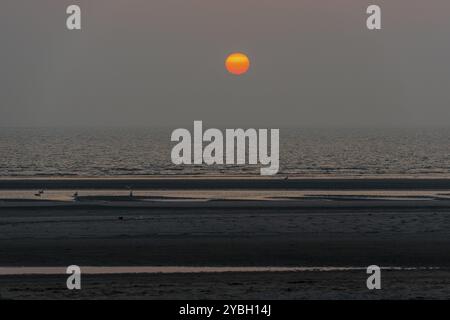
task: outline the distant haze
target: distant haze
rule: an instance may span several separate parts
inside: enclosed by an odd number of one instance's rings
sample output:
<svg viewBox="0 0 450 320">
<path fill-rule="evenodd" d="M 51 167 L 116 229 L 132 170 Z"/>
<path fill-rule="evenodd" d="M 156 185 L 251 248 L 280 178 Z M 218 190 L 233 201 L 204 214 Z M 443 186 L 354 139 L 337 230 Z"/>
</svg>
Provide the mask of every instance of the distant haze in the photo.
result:
<svg viewBox="0 0 450 320">
<path fill-rule="evenodd" d="M 203 120 L 206 126 L 304 127 L 425 126 L 450 126 L 450 0 L 400 0 L 392 1 L 372 0 L 232 0 L 222 1 L 200 0 L 89 0 L 84 1 L 28 0 L 2 0 L 0 7 L 0 126 L 174 126 L 192 127 L 192 120 Z M 230 52 L 243 51 L 252 59 L 249 74 L 239 77 L 229 75 L 224 68 L 224 60 Z M 66 6 L 77 3 L 82 9 L 82 31 L 68 31 L 65 26 Z M 369 4 L 379 4 L 382 9 L 382 31 L 368 31 L 365 25 L 366 9 Z"/>
</svg>

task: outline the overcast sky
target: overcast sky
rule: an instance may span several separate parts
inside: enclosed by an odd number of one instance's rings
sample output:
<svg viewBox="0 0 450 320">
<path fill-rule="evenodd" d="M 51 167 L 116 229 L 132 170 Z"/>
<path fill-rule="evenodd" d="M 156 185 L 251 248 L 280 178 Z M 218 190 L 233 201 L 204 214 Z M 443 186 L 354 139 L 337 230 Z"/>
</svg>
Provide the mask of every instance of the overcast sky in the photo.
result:
<svg viewBox="0 0 450 320">
<path fill-rule="evenodd" d="M 223 1 L 201 0 L 38 0 L 2 0 L 0 6 L 0 126 L 130 126 L 175 126 L 192 127 L 192 120 L 204 120 L 206 126 L 226 126 L 231 128 L 241 125 L 273 128 L 287 126 L 307 127 L 337 126 L 350 127 L 373 126 L 409 126 L 450 125 L 450 0 L 229 0 Z M 228 75 L 223 65 L 227 54 L 237 51 L 248 53 L 252 63 L 250 73 L 239 77 Z M 67 31 L 65 8 L 70 4 L 80 4 L 82 11 L 82 31 Z M 379 4 L 382 8 L 382 30 L 373 32 L 366 29 L 366 9 L 369 4 Z"/>
</svg>

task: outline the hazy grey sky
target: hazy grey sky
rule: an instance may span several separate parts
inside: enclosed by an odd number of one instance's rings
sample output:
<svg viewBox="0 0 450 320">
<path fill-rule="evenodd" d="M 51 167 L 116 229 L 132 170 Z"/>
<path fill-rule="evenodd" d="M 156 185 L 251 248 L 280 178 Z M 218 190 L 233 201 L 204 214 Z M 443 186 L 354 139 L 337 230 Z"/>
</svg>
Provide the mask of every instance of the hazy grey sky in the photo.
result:
<svg viewBox="0 0 450 320">
<path fill-rule="evenodd" d="M 63 126 L 67 125 L 144 126 L 163 125 L 191 127 L 193 120 L 203 120 L 206 126 L 222 125 L 230 127 L 241 125 L 278 127 L 287 126 L 379 126 L 450 125 L 450 1 L 446 0 L 269 0 L 231 0 L 223 1 L 201 0 L 2 0 L 0 6 L 0 126 Z M 252 63 L 251 71 L 243 77 L 230 76 L 224 69 L 224 60 L 228 53 L 241 50 L 250 56 Z M 82 9 L 82 31 L 68 31 L 65 26 L 66 6 L 77 3 Z M 381 5 L 383 29 L 375 32 L 365 29 L 366 9 L 369 4 Z"/>
</svg>

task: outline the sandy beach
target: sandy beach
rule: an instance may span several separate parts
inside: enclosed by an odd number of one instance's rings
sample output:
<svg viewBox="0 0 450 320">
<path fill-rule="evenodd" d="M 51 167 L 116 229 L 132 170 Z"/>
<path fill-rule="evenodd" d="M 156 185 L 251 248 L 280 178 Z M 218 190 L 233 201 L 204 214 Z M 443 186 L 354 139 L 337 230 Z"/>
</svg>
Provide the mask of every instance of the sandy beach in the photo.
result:
<svg viewBox="0 0 450 320">
<path fill-rule="evenodd" d="M 105 267 L 109 266 L 266 267 L 352 267 L 359 270 L 338 271 L 266 272 L 230 273 L 86 275 L 86 286 L 79 295 L 73 296 L 64 289 L 64 276 L 40 275 L 0 276 L 2 298 L 133 298 L 186 298 L 190 297 L 295 299 L 348 298 L 378 299 L 391 298 L 449 298 L 450 242 L 450 193 L 442 189 L 430 190 L 427 183 L 422 191 L 420 181 L 407 184 L 409 188 L 391 190 L 385 180 L 386 189 L 342 190 L 266 189 L 240 189 L 240 181 L 233 189 L 189 190 L 166 188 L 135 191 L 131 198 L 128 190 L 106 189 L 81 189 L 76 200 L 71 196 L 75 189 L 44 186 L 45 193 L 38 200 L 31 189 L 3 189 L 0 194 L 0 267 L 64 267 L 70 265 Z M 370 294 L 365 286 L 366 273 L 363 268 L 374 264 L 383 267 L 395 267 L 400 269 L 384 271 L 388 276 L 382 293 Z M 403 268 L 426 268 L 411 271 Z"/>
</svg>

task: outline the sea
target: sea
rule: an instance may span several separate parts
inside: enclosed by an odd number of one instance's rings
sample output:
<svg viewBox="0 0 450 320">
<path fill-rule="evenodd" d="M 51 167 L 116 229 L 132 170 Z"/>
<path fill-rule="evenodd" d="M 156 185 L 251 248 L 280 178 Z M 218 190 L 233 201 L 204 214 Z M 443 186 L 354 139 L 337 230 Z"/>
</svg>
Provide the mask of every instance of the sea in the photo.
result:
<svg viewBox="0 0 450 320">
<path fill-rule="evenodd" d="M 190 165 L 177 166 L 172 164 L 170 154 L 175 143 L 169 140 L 173 128 L 18 128 L 1 127 L 0 132 L 0 176 L 7 177 L 36 176 L 96 176 L 201 175 L 259 175 L 259 166 L 243 165 L 226 165 L 222 166 Z M 280 174 L 304 176 L 332 177 L 393 175 L 398 176 L 428 176 L 450 177 L 450 128 L 364 129 L 316 129 L 280 128 Z"/>
</svg>

